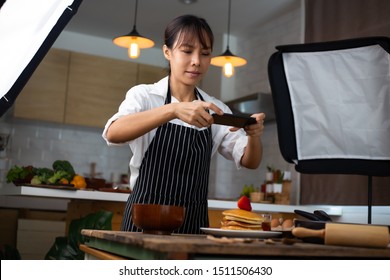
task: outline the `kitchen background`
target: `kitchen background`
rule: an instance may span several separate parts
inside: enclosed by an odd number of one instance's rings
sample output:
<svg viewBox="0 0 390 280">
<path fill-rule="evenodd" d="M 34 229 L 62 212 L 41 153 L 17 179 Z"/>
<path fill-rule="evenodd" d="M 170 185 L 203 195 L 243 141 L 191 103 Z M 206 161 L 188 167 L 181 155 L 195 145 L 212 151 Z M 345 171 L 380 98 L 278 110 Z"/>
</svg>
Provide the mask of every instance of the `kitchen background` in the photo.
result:
<svg viewBox="0 0 390 280">
<path fill-rule="evenodd" d="M 247 58 L 248 64 L 243 67 L 236 68 L 235 76 L 229 79 L 221 77 L 221 69 L 210 65 L 209 74 L 201 84 L 203 89 L 226 102 L 258 93 L 270 94 L 267 69 L 268 60 L 277 45 L 291 44 L 314 41 L 332 40 L 353 37 L 379 35 L 390 36 L 390 2 L 386 0 L 344 0 L 319 0 L 313 1 L 293 0 L 291 5 L 281 13 L 237 36 L 230 36 L 230 48 L 235 54 Z M 8 164 L 0 166 L 4 171 L 14 165 L 31 165 L 41 167 L 50 166 L 55 159 L 67 159 L 73 164 L 77 172 L 90 177 L 92 163 L 96 163 L 95 176 L 104 178 L 109 181 L 113 178 L 128 172 L 128 163 L 131 155 L 128 146 L 116 147 L 108 147 L 101 136 L 102 128 L 26 120 L 14 117 L 14 110 L 12 109 L 0 119 L 0 133 L 11 134 L 6 151 L 0 151 L 1 162 Z M 213 158 L 211 167 L 209 197 L 220 199 L 234 199 L 238 197 L 244 185 L 252 184 L 257 187 L 264 182 L 267 165 L 292 172 L 293 185 L 290 204 L 366 205 L 366 178 L 336 175 L 336 180 L 328 180 L 334 176 L 314 177 L 297 174 L 292 166 L 286 163 L 279 152 L 276 121 L 268 121 L 262 137 L 264 149 L 263 162 L 257 170 L 236 169 L 233 163 L 218 155 Z M 26 230 L 22 223 L 16 224 L 17 219 L 25 223 L 35 219 L 36 223 L 46 220 L 44 224 L 39 224 L 39 230 L 55 231 L 52 236 L 61 236 L 65 230 L 64 213 L 67 209 L 69 200 L 20 196 L 0 196 L 0 234 L 1 240 L 10 240 L 18 244 L 18 249 L 23 248 L 51 246 L 52 241 L 39 231 L 39 238 L 32 235 L 37 229 L 35 223 L 33 230 Z M 113 45 L 111 40 L 64 30 L 52 48 L 127 61 L 122 55 L 122 50 Z M 390 191 L 388 178 L 374 178 L 374 201 L 387 206 L 374 208 L 374 223 L 389 224 Z M 366 222 L 366 207 L 343 206 L 342 217 L 346 222 Z M 160 49 L 149 49 L 142 52 L 139 63 L 165 67 L 166 63 L 162 57 Z M 226 35 L 225 42 L 215 46 L 216 55 L 224 50 L 226 45 Z M 18 228 L 18 241 L 14 233 Z M 0 193 L 4 183 L 0 181 Z M 25 258 L 35 258 L 29 254 Z"/>
<path fill-rule="evenodd" d="M 222 77 L 219 68 L 211 66 L 208 75 L 202 82 L 201 87 L 218 98 L 226 102 L 258 93 L 270 94 L 267 73 L 268 59 L 278 45 L 331 40 L 367 36 L 390 36 L 389 2 L 384 0 L 367 1 L 361 0 L 349 1 L 323 0 L 313 1 L 291 0 L 289 5 L 283 11 L 257 26 L 230 38 L 230 46 L 233 52 L 248 59 L 248 64 L 243 67 L 236 68 L 236 74 L 230 79 Z M 64 158 L 72 162 L 78 172 L 84 175 L 90 174 L 91 163 L 96 163 L 96 171 L 102 177 L 108 180 L 126 172 L 130 153 L 128 147 L 107 147 L 101 137 L 102 129 L 37 122 L 25 121 L 13 118 L 13 113 L 11 109 L 7 114 L 0 119 L 0 131 L 11 134 L 7 152 L 8 167 L 14 164 L 31 164 L 39 166 L 49 166 L 53 159 Z M 267 122 L 263 137 L 264 153 L 262 164 L 257 170 L 237 170 L 232 163 L 217 155 L 212 161 L 209 196 L 215 198 L 237 198 L 244 184 L 253 184 L 257 187 L 264 182 L 267 165 L 292 172 L 293 184 L 291 203 L 353 205 L 365 205 L 367 201 L 367 177 L 355 175 L 318 175 L 296 174 L 292 166 L 287 164 L 280 155 L 275 121 Z M 123 50 L 113 45 L 111 40 L 65 30 L 52 47 L 64 50 L 123 60 Z M 389 177 L 376 177 L 373 181 L 373 203 L 379 205 L 389 205 L 388 187 Z M 167 66 L 160 49 L 154 48 L 142 52 L 138 62 L 163 67 Z M 226 35 L 222 35 L 225 41 L 215 46 L 215 54 L 225 49 Z M 0 207 L 12 198 L 0 197 Z M 14 200 L 8 204 L 14 205 Z"/>
<path fill-rule="evenodd" d="M 104 178 L 109 181 L 128 171 L 128 163 L 131 155 L 128 146 L 116 147 L 108 147 L 101 136 L 102 129 L 21 120 L 13 118 L 11 109 L 6 115 L 1 118 L 1 132 L 10 133 L 10 139 L 7 151 L 8 166 L 17 165 L 31 165 L 41 167 L 50 166 L 55 159 L 67 159 L 73 164 L 77 172 L 89 177 L 91 163 L 96 163 L 96 176 Z M 237 68 L 235 76 L 227 81 L 225 77 L 221 81 L 221 92 L 236 93 L 235 99 L 259 92 L 270 94 L 267 72 L 267 65 L 269 57 L 275 50 L 275 46 L 283 44 L 299 43 L 303 41 L 303 12 L 300 1 L 296 1 L 294 6 L 283 14 L 262 25 L 239 38 L 230 38 L 230 46 L 239 40 L 238 48 L 241 55 L 247 58 L 248 63 L 245 67 Z M 290 166 L 282 159 L 279 151 L 275 121 L 269 121 L 266 126 L 263 136 L 264 154 L 261 166 L 256 170 L 237 169 L 233 163 L 219 156 L 214 157 L 211 168 L 209 197 L 221 199 L 233 199 L 238 197 L 245 184 L 259 187 L 265 180 L 266 167 L 271 166 L 285 170 L 292 170 Z M 110 57 L 113 46 L 110 40 L 85 36 L 64 31 L 52 47 L 79 52 L 85 52 L 84 42 L 88 40 L 91 47 L 89 52 L 97 55 Z M 220 76 L 220 70 L 210 65 L 209 76 L 201 85 L 205 90 L 210 92 L 207 88 L 213 88 L 214 77 Z M 225 101 L 233 100 L 231 96 L 220 96 L 219 92 L 211 91 L 213 95 Z M 296 195 L 298 178 L 293 176 L 294 185 L 293 200 L 299 200 Z M 111 48 L 94 49 L 93 45 L 105 46 L 109 44 Z M 0 197 L 4 203 L 10 199 Z"/>
</svg>

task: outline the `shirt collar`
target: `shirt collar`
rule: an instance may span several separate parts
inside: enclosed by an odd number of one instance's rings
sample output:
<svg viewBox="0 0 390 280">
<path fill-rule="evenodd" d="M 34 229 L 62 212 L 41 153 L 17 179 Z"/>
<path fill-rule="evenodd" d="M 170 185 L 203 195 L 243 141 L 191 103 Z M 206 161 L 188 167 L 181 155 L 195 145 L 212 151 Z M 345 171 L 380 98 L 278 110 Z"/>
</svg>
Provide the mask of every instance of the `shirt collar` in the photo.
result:
<svg viewBox="0 0 390 280">
<path fill-rule="evenodd" d="M 150 93 L 158 95 L 164 98 L 166 98 L 168 87 L 168 80 L 169 76 L 166 76 L 159 81 L 155 83 L 154 84 L 153 90 Z M 199 88 L 197 86 L 196 88 L 202 96 L 205 101 L 209 100 L 210 98 L 208 94 Z"/>
</svg>

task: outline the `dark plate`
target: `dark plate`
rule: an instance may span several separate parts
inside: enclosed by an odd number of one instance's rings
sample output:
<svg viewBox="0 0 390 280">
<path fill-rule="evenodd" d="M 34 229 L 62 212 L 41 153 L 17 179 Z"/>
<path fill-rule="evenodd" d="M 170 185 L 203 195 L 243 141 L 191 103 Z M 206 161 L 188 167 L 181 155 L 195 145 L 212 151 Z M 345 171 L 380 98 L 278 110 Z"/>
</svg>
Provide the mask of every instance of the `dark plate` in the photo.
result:
<svg viewBox="0 0 390 280">
<path fill-rule="evenodd" d="M 296 210 L 295 208 L 294 213 L 312 221 L 324 221 L 321 218 L 316 215 L 316 214 L 304 211 L 297 209 Z"/>
</svg>

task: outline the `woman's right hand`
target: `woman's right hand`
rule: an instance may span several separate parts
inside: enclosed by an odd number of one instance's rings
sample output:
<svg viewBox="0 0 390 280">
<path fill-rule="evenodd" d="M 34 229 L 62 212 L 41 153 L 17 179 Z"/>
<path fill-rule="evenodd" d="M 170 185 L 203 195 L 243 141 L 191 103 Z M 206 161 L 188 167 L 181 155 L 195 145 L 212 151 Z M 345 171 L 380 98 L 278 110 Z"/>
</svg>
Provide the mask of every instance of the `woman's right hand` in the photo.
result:
<svg viewBox="0 0 390 280">
<path fill-rule="evenodd" d="M 176 117 L 187 123 L 195 126 L 199 128 L 205 127 L 209 127 L 213 122 L 213 118 L 209 112 L 210 110 L 222 116 L 223 112 L 218 106 L 217 107 L 214 103 L 201 101 L 196 101 L 192 102 L 170 103 L 175 105 L 174 109 Z"/>
</svg>

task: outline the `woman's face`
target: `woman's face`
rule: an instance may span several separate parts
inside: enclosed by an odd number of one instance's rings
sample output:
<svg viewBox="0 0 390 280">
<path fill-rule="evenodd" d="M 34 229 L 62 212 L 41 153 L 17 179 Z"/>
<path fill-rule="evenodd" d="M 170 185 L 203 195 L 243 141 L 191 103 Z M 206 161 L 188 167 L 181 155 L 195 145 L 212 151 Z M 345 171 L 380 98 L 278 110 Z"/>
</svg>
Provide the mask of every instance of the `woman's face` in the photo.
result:
<svg viewBox="0 0 390 280">
<path fill-rule="evenodd" d="M 195 86 L 203 77 L 206 73 L 210 64 L 211 58 L 211 47 L 209 43 L 205 49 L 196 37 L 188 38 L 188 36 L 179 36 L 172 49 L 170 49 L 164 45 L 164 54 L 167 60 L 169 60 L 171 71 L 171 78 L 186 85 L 190 85 Z"/>
</svg>

